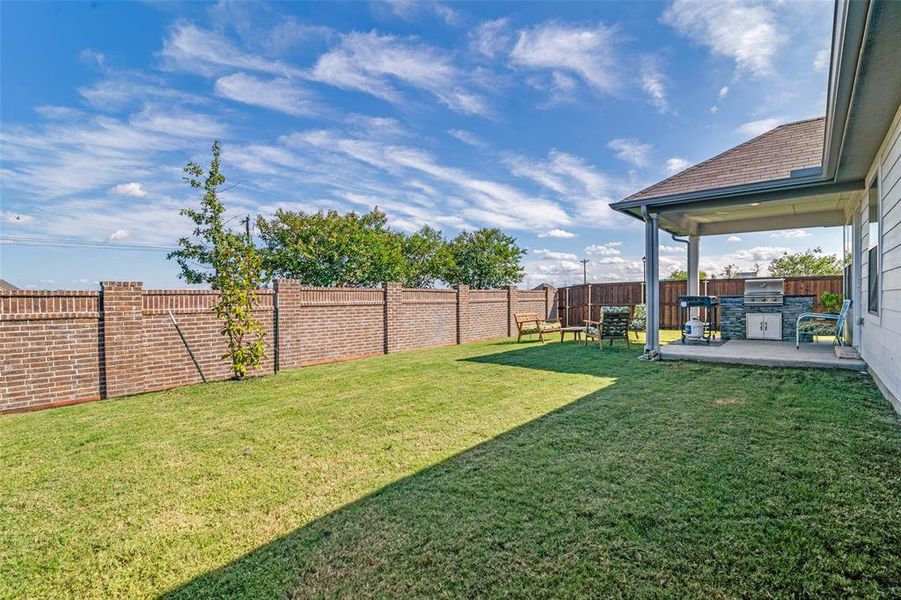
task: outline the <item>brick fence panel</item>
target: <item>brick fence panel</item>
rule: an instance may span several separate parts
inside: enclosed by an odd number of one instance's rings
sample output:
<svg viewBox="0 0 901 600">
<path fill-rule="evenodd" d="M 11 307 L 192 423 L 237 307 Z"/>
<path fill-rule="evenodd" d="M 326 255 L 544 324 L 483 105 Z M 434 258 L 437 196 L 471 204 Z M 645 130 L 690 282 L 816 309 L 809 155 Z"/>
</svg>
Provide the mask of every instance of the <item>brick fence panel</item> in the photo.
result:
<svg viewBox="0 0 901 600">
<path fill-rule="evenodd" d="M 397 349 L 402 350 L 448 345 L 457 343 L 457 291 L 452 289 L 402 289 L 402 297 L 400 325 L 397 331 L 398 338 Z"/>
<path fill-rule="evenodd" d="M 471 290 L 469 298 L 469 318 L 468 329 L 465 340 L 470 341 L 499 338 L 508 336 L 508 290 Z"/>
<path fill-rule="evenodd" d="M 100 346 L 102 331 L 99 308 L 99 294 L 95 292 L 63 291 L 58 292 L 4 291 L 0 296 L 0 396 L 0 411 L 17 410 L 38 406 L 100 399 L 103 395 Z"/>
</svg>

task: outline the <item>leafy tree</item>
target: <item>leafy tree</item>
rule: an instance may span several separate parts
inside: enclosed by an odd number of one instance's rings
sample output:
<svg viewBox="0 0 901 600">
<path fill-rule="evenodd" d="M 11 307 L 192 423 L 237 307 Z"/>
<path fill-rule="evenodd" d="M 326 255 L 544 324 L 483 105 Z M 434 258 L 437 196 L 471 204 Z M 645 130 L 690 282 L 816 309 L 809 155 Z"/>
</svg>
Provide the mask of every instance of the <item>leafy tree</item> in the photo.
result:
<svg viewBox="0 0 901 600">
<path fill-rule="evenodd" d="M 374 286 L 386 281 L 396 281 L 404 279 L 405 269 L 403 236 L 387 227 L 387 216 L 376 207 L 370 212 L 362 215 L 352 212 L 343 215 L 334 210 L 311 213 L 280 210 L 269 220 L 259 216 L 257 223 L 264 245 L 264 268 L 271 278 L 296 278 L 305 285 L 326 286 Z"/>
<path fill-rule="evenodd" d="M 444 238 L 442 232 L 429 226 L 423 226 L 421 229 L 403 239 L 403 253 L 405 261 L 405 272 L 402 282 L 405 287 L 431 287 L 447 273 L 451 263 L 451 259 L 448 244 Z"/>
<path fill-rule="evenodd" d="M 687 281 L 688 277 L 687 270 L 673 270 L 667 278 L 667 280 L 672 281 Z M 708 274 L 704 271 L 699 271 L 699 279 L 703 281 L 708 279 Z"/>
<path fill-rule="evenodd" d="M 842 273 L 842 262 L 838 255 L 824 254 L 821 246 L 800 252 L 792 253 L 786 253 L 770 262 L 769 269 L 770 275 L 774 277 L 792 277 L 805 276 L 836 275 Z"/>
<path fill-rule="evenodd" d="M 451 285 L 463 284 L 478 289 L 496 288 L 515 283 L 522 279 L 524 272 L 521 261 L 526 251 L 517 246 L 515 238 L 507 235 L 495 228 L 482 228 L 470 233 L 463 231 L 448 244 L 451 262 L 443 279 Z"/>
<path fill-rule="evenodd" d="M 189 217 L 195 225 L 192 238 L 181 238 L 178 243 L 181 248 L 168 254 L 168 258 L 176 260 L 181 268 L 180 277 L 189 283 L 198 284 L 206 283 L 219 292 L 219 300 L 212 310 L 225 323 L 220 333 L 227 338 L 228 352 L 221 358 L 230 360 L 235 379 L 243 379 L 249 370 L 258 367 L 264 354 L 262 339 L 265 334 L 259 322 L 253 315 L 257 300 L 255 291 L 261 284 L 262 262 L 251 240 L 226 228 L 222 218 L 225 208 L 219 197 L 219 188 L 227 180 L 220 171 L 221 159 L 221 143 L 217 140 L 212 145 L 212 159 L 209 170 L 206 174 L 201 166 L 190 161 L 184 169 L 184 179 L 192 188 L 204 190 L 199 209 L 183 208 L 179 214 Z"/>
</svg>

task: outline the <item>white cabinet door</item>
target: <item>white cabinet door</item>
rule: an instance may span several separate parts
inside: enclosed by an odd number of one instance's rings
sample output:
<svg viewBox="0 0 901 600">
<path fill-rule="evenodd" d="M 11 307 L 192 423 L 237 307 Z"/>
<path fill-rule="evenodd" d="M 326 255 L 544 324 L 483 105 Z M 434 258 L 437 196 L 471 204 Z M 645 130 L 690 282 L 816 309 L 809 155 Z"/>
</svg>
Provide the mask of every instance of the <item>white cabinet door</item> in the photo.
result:
<svg viewBox="0 0 901 600">
<path fill-rule="evenodd" d="M 746 339 L 765 339 L 764 322 L 764 317 L 767 315 L 755 313 L 746 313 Z"/>
<path fill-rule="evenodd" d="M 779 314 L 767 314 L 763 315 L 764 335 L 764 339 L 773 340 L 782 340 L 782 313 Z"/>
</svg>

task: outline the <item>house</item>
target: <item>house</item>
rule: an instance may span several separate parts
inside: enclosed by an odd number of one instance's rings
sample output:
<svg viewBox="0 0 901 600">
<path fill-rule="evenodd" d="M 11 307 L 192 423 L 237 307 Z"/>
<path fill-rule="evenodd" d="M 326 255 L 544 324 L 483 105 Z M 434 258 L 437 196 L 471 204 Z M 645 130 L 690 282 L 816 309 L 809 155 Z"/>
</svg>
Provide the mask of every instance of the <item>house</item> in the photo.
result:
<svg viewBox="0 0 901 600">
<path fill-rule="evenodd" d="M 878 386 L 901 413 L 901 180 L 901 2 L 878 0 L 837 0 L 835 10 L 826 116 L 785 124 L 613 204 L 613 208 L 645 222 L 648 336 L 644 354 L 651 359 L 660 356 L 660 341 L 653 323 L 659 323 L 659 231 L 688 238 L 688 294 L 698 294 L 698 257 L 702 236 L 817 226 L 841 226 L 851 261 L 845 271 L 845 293 L 853 302 L 846 335 L 865 361 Z"/>
<path fill-rule="evenodd" d="M 18 290 L 18 287 L 10 283 L 4 279 L 0 279 L 0 291 L 9 291 Z"/>
</svg>

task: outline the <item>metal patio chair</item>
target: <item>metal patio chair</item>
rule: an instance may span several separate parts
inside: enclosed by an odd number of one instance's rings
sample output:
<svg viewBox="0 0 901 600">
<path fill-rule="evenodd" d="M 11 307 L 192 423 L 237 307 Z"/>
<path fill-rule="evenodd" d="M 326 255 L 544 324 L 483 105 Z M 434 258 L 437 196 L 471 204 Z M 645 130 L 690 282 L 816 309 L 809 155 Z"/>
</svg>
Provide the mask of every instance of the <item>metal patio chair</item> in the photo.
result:
<svg viewBox="0 0 901 600">
<path fill-rule="evenodd" d="M 839 313 L 803 313 L 797 318 L 796 327 L 796 348 L 800 349 L 801 336 L 810 336 L 810 341 L 815 341 L 816 336 L 834 336 L 833 344 L 844 346 L 844 327 L 851 304 L 851 299 L 845 299 Z"/>
</svg>

